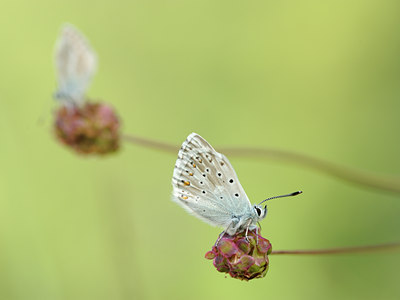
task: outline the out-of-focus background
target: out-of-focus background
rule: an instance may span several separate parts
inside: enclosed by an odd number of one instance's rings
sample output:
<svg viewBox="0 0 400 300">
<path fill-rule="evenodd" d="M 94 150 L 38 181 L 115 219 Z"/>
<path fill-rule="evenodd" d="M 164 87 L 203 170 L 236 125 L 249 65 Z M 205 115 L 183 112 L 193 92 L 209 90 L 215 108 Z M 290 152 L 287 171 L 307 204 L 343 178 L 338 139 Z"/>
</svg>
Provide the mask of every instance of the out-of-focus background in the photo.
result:
<svg viewBox="0 0 400 300">
<path fill-rule="evenodd" d="M 399 252 L 326 256 L 270 256 L 270 271 L 265 278 L 243 283 L 218 273 L 204 255 L 212 246 L 220 231 L 192 217 L 170 200 L 172 172 L 176 156 L 127 144 L 117 154 L 104 157 L 81 157 L 57 142 L 52 135 L 53 112 L 57 106 L 52 97 L 56 84 L 53 63 L 53 46 L 62 24 L 70 21 L 86 35 L 99 56 L 99 70 L 88 93 L 91 98 L 105 100 L 116 108 L 123 122 L 123 131 L 180 145 L 192 131 L 198 132 L 217 148 L 230 145 L 272 147 L 295 151 L 346 165 L 380 173 L 396 175 L 400 173 L 400 117 L 400 3 L 396 1 L 148 1 L 24 1 L 2 2 L 0 14 L 0 250 L 0 299 L 7 299 L 244 299 L 399 299 L 400 256 Z M 400 239 L 400 195 L 362 188 L 296 165 L 270 160 L 230 158 L 253 204 L 267 197 L 303 189 L 304 195 L 270 202 L 268 216 L 262 223 L 264 236 L 269 238 L 275 250 L 335 247 L 389 242 Z"/>
</svg>

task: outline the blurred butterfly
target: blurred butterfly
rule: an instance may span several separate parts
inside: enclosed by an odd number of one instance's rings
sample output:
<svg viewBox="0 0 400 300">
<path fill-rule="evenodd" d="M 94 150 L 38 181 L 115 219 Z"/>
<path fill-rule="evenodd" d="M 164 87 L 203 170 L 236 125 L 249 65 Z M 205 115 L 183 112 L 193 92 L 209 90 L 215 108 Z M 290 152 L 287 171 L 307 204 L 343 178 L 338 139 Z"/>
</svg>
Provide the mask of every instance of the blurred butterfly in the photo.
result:
<svg viewBox="0 0 400 300">
<path fill-rule="evenodd" d="M 89 86 L 93 76 L 97 68 L 97 57 L 95 53 L 92 49 L 87 40 L 80 31 L 70 24 L 65 24 L 62 29 L 59 37 L 56 43 L 55 52 L 55 63 L 58 82 L 58 89 L 54 95 L 56 99 L 66 103 L 71 103 L 77 105 L 82 104 L 85 99 L 85 93 Z"/>
<path fill-rule="evenodd" d="M 301 191 L 295 192 L 291 194 L 273 197 L 267 199 L 256 205 L 252 205 L 243 189 L 233 168 L 229 161 L 223 154 L 219 153 L 204 139 L 196 133 L 191 133 L 181 147 L 178 156 L 173 174 L 172 184 L 173 186 L 173 200 L 180 205 L 190 213 L 202 220 L 212 225 L 222 227 L 224 231 L 221 236 L 225 234 L 234 235 L 246 230 L 246 238 L 248 230 L 257 229 L 257 222 L 265 218 L 267 214 L 267 204 L 263 207 L 259 206 L 265 201 L 276 198 L 298 195 Z"/>
</svg>

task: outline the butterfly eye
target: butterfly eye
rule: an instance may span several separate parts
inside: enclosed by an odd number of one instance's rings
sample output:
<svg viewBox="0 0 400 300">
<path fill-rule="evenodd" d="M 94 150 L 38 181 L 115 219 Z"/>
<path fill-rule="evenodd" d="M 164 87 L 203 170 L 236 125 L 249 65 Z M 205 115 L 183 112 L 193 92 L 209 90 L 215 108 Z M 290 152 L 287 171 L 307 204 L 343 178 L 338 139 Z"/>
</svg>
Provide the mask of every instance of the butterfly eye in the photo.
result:
<svg viewBox="0 0 400 300">
<path fill-rule="evenodd" d="M 261 216 L 262 211 L 259 207 L 255 207 L 256 212 L 258 216 Z"/>
</svg>

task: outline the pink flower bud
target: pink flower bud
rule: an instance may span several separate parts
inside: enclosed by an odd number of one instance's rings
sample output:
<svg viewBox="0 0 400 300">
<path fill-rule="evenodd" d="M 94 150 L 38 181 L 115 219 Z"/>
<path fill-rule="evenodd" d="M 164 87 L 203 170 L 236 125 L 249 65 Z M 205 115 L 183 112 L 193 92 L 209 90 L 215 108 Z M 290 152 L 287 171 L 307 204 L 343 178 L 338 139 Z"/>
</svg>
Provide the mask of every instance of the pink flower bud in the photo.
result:
<svg viewBox="0 0 400 300">
<path fill-rule="evenodd" d="M 56 118 L 54 126 L 56 135 L 59 140 L 66 145 L 72 148 L 79 153 L 86 154 L 105 154 L 117 151 L 119 147 L 119 130 L 120 124 L 117 116 L 111 107 L 106 104 L 100 103 L 93 103 L 87 102 L 81 106 L 60 106 L 56 113 Z"/>
<path fill-rule="evenodd" d="M 212 250 L 205 254 L 205 258 L 212 260 L 215 267 L 219 272 L 229 273 L 231 277 L 247 281 L 256 278 L 261 278 L 265 276 L 268 270 L 269 264 L 268 254 L 272 252 L 272 247 L 269 241 L 256 233 L 256 229 L 248 232 L 247 241 L 244 232 L 239 233 L 233 236 L 225 235 L 217 244 L 212 247 Z"/>
</svg>

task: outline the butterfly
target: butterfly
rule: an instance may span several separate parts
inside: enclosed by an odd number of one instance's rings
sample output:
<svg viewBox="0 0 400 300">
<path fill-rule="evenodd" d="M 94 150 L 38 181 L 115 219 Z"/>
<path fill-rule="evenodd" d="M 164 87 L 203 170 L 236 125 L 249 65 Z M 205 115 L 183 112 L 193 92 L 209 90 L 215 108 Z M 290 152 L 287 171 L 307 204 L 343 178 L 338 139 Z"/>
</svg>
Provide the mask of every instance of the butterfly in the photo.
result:
<svg viewBox="0 0 400 300">
<path fill-rule="evenodd" d="M 79 105 L 83 103 L 85 99 L 85 94 L 96 71 L 97 67 L 97 57 L 95 53 L 92 49 L 89 43 L 82 33 L 72 25 L 66 23 L 63 27 L 56 43 L 55 50 L 55 63 L 58 82 L 58 88 L 55 94 L 55 98 L 65 103 L 71 103 L 75 105 Z"/>
<path fill-rule="evenodd" d="M 260 206 L 263 202 L 275 198 L 298 195 L 301 191 L 286 195 L 269 198 L 256 205 L 252 205 L 239 181 L 235 171 L 228 159 L 222 154 L 217 152 L 206 140 L 196 133 L 192 133 L 187 138 L 180 148 L 174 170 L 172 182 L 173 190 L 173 200 L 189 212 L 200 219 L 214 226 L 222 227 L 224 230 L 222 235 L 226 233 L 232 236 L 246 230 L 246 237 L 249 230 L 257 229 L 257 223 L 266 217 L 267 213 L 267 206 Z"/>
</svg>

